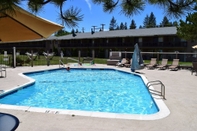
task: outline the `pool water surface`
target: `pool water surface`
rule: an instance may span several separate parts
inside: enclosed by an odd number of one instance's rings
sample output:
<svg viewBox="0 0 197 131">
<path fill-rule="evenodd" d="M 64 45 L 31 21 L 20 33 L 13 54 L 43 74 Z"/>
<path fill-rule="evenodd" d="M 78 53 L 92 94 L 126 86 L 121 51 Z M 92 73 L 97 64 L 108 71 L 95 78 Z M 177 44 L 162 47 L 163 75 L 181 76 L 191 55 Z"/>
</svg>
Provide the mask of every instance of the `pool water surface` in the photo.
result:
<svg viewBox="0 0 197 131">
<path fill-rule="evenodd" d="M 44 108 L 46 108 L 72 110 L 88 111 L 101 112 L 118 113 L 123 114 L 139 114 L 144 115 L 157 113 L 159 110 L 154 100 L 147 89 L 147 88 L 140 76 L 133 74 L 112 69 L 78 69 L 72 68 L 69 72 L 64 69 L 59 69 L 53 70 L 43 71 L 32 73 L 25 73 L 25 75 L 34 79 L 35 79 L 35 83 L 28 86 L 24 88 L 9 94 L 1 97 L 0 102 L 2 104 L 7 104 L 21 106 L 26 106 Z"/>
</svg>

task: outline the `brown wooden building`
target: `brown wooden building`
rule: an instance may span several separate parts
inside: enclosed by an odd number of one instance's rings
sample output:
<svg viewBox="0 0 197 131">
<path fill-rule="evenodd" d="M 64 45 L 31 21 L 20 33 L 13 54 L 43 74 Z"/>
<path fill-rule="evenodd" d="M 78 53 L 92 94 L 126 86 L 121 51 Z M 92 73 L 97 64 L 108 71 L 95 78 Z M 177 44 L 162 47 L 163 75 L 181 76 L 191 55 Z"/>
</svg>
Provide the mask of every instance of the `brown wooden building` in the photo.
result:
<svg viewBox="0 0 197 131">
<path fill-rule="evenodd" d="M 60 51 L 64 52 L 65 56 L 77 56 L 80 49 L 81 53 L 81 56 L 91 56 L 93 50 L 95 53 L 95 57 L 106 58 L 108 57 L 109 51 L 134 51 L 134 46 L 137 42 L 142 52 L 172 52 L 176 51 L 183 52 L 192 52 L 192 47 L 191 49 L 192 44 L 184 40 L 179 38 L 176 34 L 176 27 L 163 27 L 161 28 L 149 28 L 139 29 L 121 30 L 107 31 L 95 32 L 79 33 L 67 35 L 59 37 L 52 36 L 46 39 L 42 39 L 31 41 L 12 43 L 0 43 L 0 51 L 7 50 L 12 50 L 12 47 L 16 47 L 21 53 L 32 50 L 35 52 L 41 52 L 45 51 L 54 52 L 59 55 Z"/>
</svg>

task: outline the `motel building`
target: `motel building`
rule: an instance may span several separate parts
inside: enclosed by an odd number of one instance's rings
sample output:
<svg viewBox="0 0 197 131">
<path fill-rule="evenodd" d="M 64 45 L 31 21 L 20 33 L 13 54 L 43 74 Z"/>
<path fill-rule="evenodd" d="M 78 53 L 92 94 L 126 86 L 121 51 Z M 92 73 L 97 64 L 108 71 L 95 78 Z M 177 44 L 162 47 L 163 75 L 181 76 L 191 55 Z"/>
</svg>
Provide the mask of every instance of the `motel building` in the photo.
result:
<svg viewBox="0 0 197 131">
<path fill-rule="evenodd" d="M 132 29 L 124 30 L 102 31 L 96 31 L 81 33 L 77 33 L 58 37 L 52 36 L 48 38 L 44 39 L 32 40 L 34 41 L 14 42 L 6 43 L 0 42 L 0 51 L 1 55 L 5 49 L 8 53 L 11 52 L 13 47 L 16 47 L 17 51 L 22 54 L 27 52 L 31 52 L 31 51 L 40 53 L 48 51 L 49 52 L 55 52 L 56 55 L 59 55 L 62 50 L 65 56 L 74 57 L 78 56 L 78 52 L 80 51 L 82 57 L 87 57 L 87 56 L 91 57 L 94 51 L 94 57 L 99 58 L 109 58 L 109 51 L 133 52 L 135 43 L 138 43 L 139 47 L 142 52 L 194 52 L 194 49 L 192 49 L 192 45 L 195 45 L 195 43 L 189 42 L 180 38 L 176 35 L 176 27 L 157 27 L 155 28 Z"/>
</svg>

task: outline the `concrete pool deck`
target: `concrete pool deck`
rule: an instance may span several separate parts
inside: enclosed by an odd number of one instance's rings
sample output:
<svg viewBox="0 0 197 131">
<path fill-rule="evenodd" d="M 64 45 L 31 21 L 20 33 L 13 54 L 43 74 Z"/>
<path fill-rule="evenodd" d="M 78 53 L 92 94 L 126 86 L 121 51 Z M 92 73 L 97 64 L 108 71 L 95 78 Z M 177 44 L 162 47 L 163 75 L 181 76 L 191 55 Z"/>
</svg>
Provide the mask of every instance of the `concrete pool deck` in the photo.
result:
<svg viewBox="0 0 197 131">
<path fill-rule="evenodd" d="M 197 81 L 197 77 L 188 70 L 168 71 L 170 70 L 150 70 L 144 69 L 139 71 L 140 73 L 145 75 L 148 81 L 157 80 L 161 80 L 164 84 L 166 88 L 166 99 L 164 101 L 170 111 L 170 115 L 162 119 L 156 120 L 133 120 L 115 119 L 103 118 L 89 117 L 66 115 L 50 113 L 27 112 L 20 110 L 0 109 L 0 112 L 13 114 L 20 120 L 20 124 L 16 131 L 73 131 L 133 131 L 131 130 L 140 131 L 148 130 L 151 131 L 164 131 L 168 130 L 181 131 L 193 131 L 197 129 Z M 58 68 L 58 65 L 51 66 L 43 66 L 27 67 L 7 68 L 7 78 L 0 78 L 0 90 L 8 90 L 21 85 L 30 81 L 18 75 L 19 73 L 39 70 L 48 69 Z M 114 66 L 100 65 L 96 64 L 96 67 L 112 67 Z M 128 68 L 122 68 L 114 67 L 116 68 L 128 71 L 131 70 Z"/>
</svg>

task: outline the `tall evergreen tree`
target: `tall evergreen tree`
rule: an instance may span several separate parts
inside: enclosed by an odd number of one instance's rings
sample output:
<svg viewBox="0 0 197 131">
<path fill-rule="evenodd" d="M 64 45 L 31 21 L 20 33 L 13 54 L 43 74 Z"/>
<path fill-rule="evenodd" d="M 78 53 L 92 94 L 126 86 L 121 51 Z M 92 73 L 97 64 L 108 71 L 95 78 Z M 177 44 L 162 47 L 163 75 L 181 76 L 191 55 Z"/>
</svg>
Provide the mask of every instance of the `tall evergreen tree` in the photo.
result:
<svg viewBox="0 0 197 131">
<path fill-rule="evenodd" d="M 120 26 L 120 30 L 124 30 L 125 28 L 123 22 L 121 22 Z"/>
<path fill-rule="evenodd" d="M 127 29 L 127 22 L 125 22 L 124 27 L 126 31 Z"/>
<path fill-rule="evenodd" d="M 160 27 L 167 27 L 172 26 L 172 24 L 168 19 L 166 16 L 164 16 L 162 22 L 160 23 Z"/>
<path fill-rule="evenodd" d="M 176 21 L 175 20 L 172 24 L 172 26 L 178 26 L 178 22 Z"/>
<path fill-rule="evenodd" d="M 197 39 L 197 25 L 196 27 L 197 23 L 197 12 L 192 13 L 188 14 L 188 16 L 187 16 L 185 21 L 181 20 L 180 19 L 180 23 L 177 27 L 177 35 L 182 38 L 186 40 L 192 40 L 196 41 Z"/>
<path fill-rule="evenodd" d="M 146 17 L 144 19 L 143 23 L 145 28 L 148 28 L 149 24 L 149 16 L 147 14 Z"/>
<path fill-rule="evenodd" d="M 55 36 L 61 36 L 70 34 L 70 33 L 63 29 L 59 30 L 59 31 L 55 33 Z"/>
<path fill-rule="evenodd" d="M 151 28 L 156 27 L 156 18 L 153 12 L 152 11 L 149 17 L 149 26 L 147 27 Z"/>
<path fill-rule="evenodd" d="M 117 25 L 115 30 L 120 30 L 120 27 Z"/>
<path fill-rule="evenodd" d="M 71 31 L 73 37 L 77 36 L 76 35 L 75 30 L 73 28 Z"/>
<path fill-rule="evenodd" d="M 113 16 L 110 22 L 109 29 L 110 30 L 116 30 L 117 29 L 117 25 L 116 20 L 114 17 L 115 16 Z"/>
<path fill-rule="evenodd" d="M 132 19 L 129 29 L 136 29 L 136 24 L 134 20 Z"/>
<path fill-rule="evenodd" d="M 140 29 L 144 28 L 140 25 L 139 28 Z"/>
<path fill-rule="evenodd" d="M 146 16 L 143 23 L 144 23 L 144 27 L 147 28 L 151 28 L 156 27 L 156 18 L 153 13 L 152 11 L 149 17 L 147 14 Z"/>
</svg>

